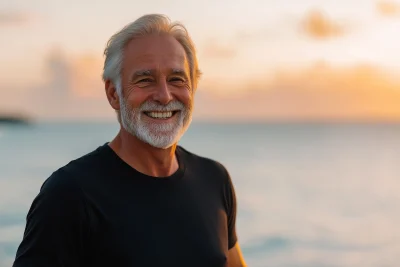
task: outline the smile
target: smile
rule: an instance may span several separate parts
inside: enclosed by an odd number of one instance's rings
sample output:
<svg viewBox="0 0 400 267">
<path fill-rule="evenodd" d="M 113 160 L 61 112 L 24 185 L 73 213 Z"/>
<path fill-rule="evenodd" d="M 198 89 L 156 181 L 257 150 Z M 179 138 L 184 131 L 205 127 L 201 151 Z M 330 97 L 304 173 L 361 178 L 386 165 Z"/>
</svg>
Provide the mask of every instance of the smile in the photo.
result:
<svg viewBox="0 0 400 267">
<path fill-rule="evenodd" d="M 153 111 L 149 112 L 145 112 L 143 113 L 152 118 L 159 119 L 168 119 L 175 115 L 178 111 L 172 111 L 162 112 Z"/>
</svg>

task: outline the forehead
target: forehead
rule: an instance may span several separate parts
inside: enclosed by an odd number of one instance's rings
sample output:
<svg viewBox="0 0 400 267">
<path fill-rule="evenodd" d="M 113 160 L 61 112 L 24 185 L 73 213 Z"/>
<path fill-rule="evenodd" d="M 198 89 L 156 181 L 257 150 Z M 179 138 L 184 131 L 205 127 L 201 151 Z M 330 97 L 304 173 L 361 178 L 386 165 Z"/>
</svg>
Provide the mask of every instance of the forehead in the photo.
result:
<svg viewBox="0 0 400 267">
<path fill-rule="evenodd" d="M 148 35 L 132 40 L 125 48 L 124 52 L 123 69 L 129 71 L 133 71 L 139 69 L 183 69 L 188 70 L 188 64 L 185 51 L 181 44 L 173 37 L 168 35 Z"/>
</svg>

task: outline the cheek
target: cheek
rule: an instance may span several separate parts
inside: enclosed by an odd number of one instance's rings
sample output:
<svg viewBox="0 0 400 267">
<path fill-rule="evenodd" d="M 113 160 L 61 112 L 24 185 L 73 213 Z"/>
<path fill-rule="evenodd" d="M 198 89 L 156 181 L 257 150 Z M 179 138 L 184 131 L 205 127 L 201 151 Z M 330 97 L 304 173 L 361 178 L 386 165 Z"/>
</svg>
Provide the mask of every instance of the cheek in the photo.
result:
<svg viewBox="0 0 400 267">
<path fill-rule="evenodd" d="M 191 92 L 192 91 L 186 90 L 181 90 L 183 91 L 179 93 L 178 100 L 182 102 L 185 106 L 192 106 L 193 102 L 193 96 Z"/>
<path fill-rule="evenodd" d="M 145 92 L 139 88 L 133 88 L 131 89 L 126 91 L 126 98 L 131 107 L 136 108 L 140 107 L 149 97 L 149 94 Z"/>
</svg>

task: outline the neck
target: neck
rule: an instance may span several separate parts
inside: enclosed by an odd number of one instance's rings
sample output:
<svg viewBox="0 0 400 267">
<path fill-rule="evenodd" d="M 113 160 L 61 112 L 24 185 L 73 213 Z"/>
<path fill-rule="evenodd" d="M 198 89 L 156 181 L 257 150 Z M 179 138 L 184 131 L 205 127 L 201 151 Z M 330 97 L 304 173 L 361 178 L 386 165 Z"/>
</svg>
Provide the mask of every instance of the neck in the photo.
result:
<svg viewBox="0 0 400 267">
<path fill-rule="evenodd" d="M 108 144 L 122 160 L 138 171 L 144 174 L 155 177 L 165 177 L 170 176 L 178 170 L 179 166 L 175 154 L 176 148 L 176 144 L 166 149 L 157 148 L 143 142 L 136 137 L 127 132 L 122 126 L 117 136 Z"/>
</svg>

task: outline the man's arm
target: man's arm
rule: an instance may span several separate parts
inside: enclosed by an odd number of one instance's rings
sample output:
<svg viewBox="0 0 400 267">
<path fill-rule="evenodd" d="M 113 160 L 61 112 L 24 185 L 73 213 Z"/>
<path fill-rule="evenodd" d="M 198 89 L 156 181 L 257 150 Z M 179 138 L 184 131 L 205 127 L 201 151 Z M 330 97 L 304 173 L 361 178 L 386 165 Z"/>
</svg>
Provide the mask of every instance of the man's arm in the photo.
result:
<svg viewBox="0 0 400 267">
<path fill-rule="evenodd" d="M 225 173 L 227 178 L 225 184 L 224 193 L 224 197 L 226 205 L 227 212 L 228 226 L 227 224 L 228 232 L 228 248 L 227 259 L 228 267 L 246 267 L 246 266 L 241 250 L 240 246 L 237 239 L 236 228 L 237 206 L 237 202 L 235 190 L 229 172 L 224 168 Z"/>
<path fill-rule="evenodd" d="M 234 247 L 229 250 L 228 252 L 227 259 L 228 267 L 245 267 L 247 266 L 244 260 L 240 247 L 239 243 L 237 242 Z"/>
<path fill-rule="evenodd" d="M 87 215 L 82 193 L 80 189 L 71 178 L 66 176 L 65 173 L 58 171 L 51 176 L 43 185 L 40 192 L 34 200 L 28 213 L 26 226 L 22 242 L 19 246 L 17 252 L 13 267 L 78 267 L 83 265 L 81 261 L 86 243 L 88 230 L 87 223 Z"/>
</svg>

